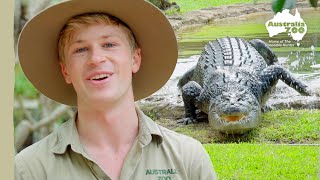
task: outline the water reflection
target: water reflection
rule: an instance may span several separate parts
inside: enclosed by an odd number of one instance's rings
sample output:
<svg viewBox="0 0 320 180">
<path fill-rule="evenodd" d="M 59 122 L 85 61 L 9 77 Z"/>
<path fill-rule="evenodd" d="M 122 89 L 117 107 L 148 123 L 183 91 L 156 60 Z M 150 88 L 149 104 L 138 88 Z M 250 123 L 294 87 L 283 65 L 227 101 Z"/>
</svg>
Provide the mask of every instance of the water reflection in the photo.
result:
<svg viewBox="0 0 320 180">
<path fill-rule="evenodd" d="M 297 46 L 297 42 L 293 40 L 285 32 L 273 37 L 269 37 L 268 33 L 265 27 L 265 22 L 274 17 L 272 13 L 257 13 L 236 18 L 233 18 L 216 21 L 209 25 L 186 30 L 178 34 L 179 54 L 179 58 L 187 58 L 193 55 L 199 55 L 203 49 L 204 45 L 208 42 L 217 38 L 229 36 L 230 37 L 240 37 L 244 39 L 249 40 L 257 38 L 262 40 L 268 44 L 275 52 L 279 58 L 281 64 L 287 67 L 292 72 L 306 78 L 316 78 L 320 72 L 320 11 L 312 9 L 299 9 L 302 18 L 308 26 L 308 31 L 301 41 L 299 47 Z"/>
</svg>

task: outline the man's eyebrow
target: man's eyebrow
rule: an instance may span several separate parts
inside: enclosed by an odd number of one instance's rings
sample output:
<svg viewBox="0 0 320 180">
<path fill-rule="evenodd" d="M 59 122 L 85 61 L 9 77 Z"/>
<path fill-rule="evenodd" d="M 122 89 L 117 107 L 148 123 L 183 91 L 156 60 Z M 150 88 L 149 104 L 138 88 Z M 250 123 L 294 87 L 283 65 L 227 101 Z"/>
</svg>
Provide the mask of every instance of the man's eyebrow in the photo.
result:
<svg viewBox="0 0 320 180">
<path fill-rule="evenodd" d="M 85 42 L 84 40 L 78 40 L 70 42 L 70 45 L 69 46 L 76 44 L 79 44 Z"/>
<path fill-rule="evenodd" d="M 104 38 L 108 38 L 113 36 L 115 35 L 111 34 L 109 35 L 103 35 L 100 37 Z"/>
<path fill-rule="evenodd" d="M 106 39 L 112 37 L 120 37 L 120 35 L 113 33 L 111 33 L 107 35 L 102 35 L 101 38 Z"/>
<path fill-rule="evenodd" d="M 100 38 L 106 39 L 112 37 L 119 37 L 119 35 L 112 33 L 111 34 L 105 35 L 100 36 Z M 75 41 L 74 41 L 69 44 L 71 44 L 82 43 L 87 41 L 80 39 Z"/>
<path fill-rule="evenodd" d="M 121 36 L 115 33 L 107 33 L 109 34 L 100 36 L 100 38 L 105 39 L 107 39 L 111 37 L 121 37 Z M 71 46 L 75 44 L 79 44 L 87 41 L 85 40 L 80 39 L 75 41 L 70 42 L 70 46 Z"/>
</svg>

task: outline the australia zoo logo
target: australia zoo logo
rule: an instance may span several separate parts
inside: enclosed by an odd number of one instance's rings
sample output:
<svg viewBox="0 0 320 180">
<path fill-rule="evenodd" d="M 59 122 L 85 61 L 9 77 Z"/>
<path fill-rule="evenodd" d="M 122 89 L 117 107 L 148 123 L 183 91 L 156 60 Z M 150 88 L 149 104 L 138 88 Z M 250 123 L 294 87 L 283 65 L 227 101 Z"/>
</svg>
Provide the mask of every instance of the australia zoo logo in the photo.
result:
<svg viewBox="0 0 320 180">
<path fill-rule="evenodd" d="M 272 37 L 277 35 L 281 33 L 287 33 L 288 36 L 292 38 L 292 40 L 296 41 L 298 46 L 300 45 L 299 41 L 303 38 L 307 31 L 307 26 L 303 19 L 301 18 L 300 14 L 296 8 L 295 13 L 295 15 L 290 14 L 290 10 L 286 9 L 281 12 L 279 12 L 271 19 L 266 22 L 265 25 L 269 33 L 269 37 Z M 290 45 L 290 40 L 275 40 L 270 43 L 279 43 L 278 46 L 286 46 L 286 43 L 288 46 L 293 46 L 292 42 Z"/>
</svg>

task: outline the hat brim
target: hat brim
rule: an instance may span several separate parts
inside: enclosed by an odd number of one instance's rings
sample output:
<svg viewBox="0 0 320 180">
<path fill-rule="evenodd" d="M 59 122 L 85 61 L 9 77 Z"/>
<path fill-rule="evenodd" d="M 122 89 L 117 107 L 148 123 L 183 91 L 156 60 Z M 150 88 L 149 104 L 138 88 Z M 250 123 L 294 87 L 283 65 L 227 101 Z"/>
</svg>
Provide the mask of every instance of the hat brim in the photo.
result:
<svg viewBox="0 0 320 180">
<path fill-rule="evenodd" d="M 66 83 L 62 75 L 58 59 L 58 51 L 57 46 L 60 32 L 67 21 L 74 16 L 79 14 L 96 12 L 109 14 L 118 18 L 128 25 L 132 31 L 141 49 L 142 59 L 141 65 L 139 71 L 133 75 L 133 89 L 135 100 L 139 100 L 148 96 L 160 89 L 167 81 L 170 77 L 176 65 L 178 54 L 176 37 L 172 28 L 169 22 L 163 13 L 155 6 L 143 0 L 71 0 L 51 6 L 35 16 L 25 25 L 20 35 L 18 43 L 18 53 L 21 66 L 26 76 L 36 89 L 51 99 L 64 104 L 72 106 L 77 106 L 77 96 L 73 86 Z"/>
</svg>

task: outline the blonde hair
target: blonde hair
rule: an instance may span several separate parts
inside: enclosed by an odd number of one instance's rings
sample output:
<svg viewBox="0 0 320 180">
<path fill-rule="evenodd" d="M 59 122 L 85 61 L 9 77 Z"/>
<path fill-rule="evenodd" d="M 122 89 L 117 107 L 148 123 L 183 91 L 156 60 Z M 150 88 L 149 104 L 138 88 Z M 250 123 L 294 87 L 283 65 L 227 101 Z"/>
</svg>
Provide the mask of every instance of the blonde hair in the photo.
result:
<svg viewBox="0 0 320 180">
<path fill-rule="evenodd" d="M 101 13 L 88 13 L 84 14 L 78 15 L 68 20 L 68 21 L 63 28 L 60 33 L 59 39 L 58 42 L 58 52 L 59 60 L 60 62 L 64 62 L 64 49 L 68 43 L 69 43 L 73 36 L 73 34 L 76 30 L 81 28 L 84 24 L 86 26 L 98 24 L 112 25 L 121 28 L 124 32 L 128 41 L 129 41 L 129 44 L 133 50 L 139 47 L 131 30 L 126 24 L 117 18 L 113 16 L 107 14 Z"/>
</svg>

